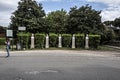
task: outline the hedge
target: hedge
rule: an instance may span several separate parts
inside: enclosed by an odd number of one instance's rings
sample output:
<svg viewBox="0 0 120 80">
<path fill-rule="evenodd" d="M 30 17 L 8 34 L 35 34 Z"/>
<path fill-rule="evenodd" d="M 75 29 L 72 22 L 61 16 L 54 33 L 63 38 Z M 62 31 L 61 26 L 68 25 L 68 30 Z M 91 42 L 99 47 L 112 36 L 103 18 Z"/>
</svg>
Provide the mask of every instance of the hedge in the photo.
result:
<svg viewBox="0 0 120 80">
<path fill-rule="evenodd" d="M 49 36 L 49 43 L 50 47 L 57 47 L 58 41 L 58 35 L 53 33 L 50 33 Z"/>
<path fill-rule="evenodd" d="M 100 44 L 100 42 L 101 36 L 99 35 L 89 35 L 89 44 L 90 48 L 96 48 L 97 49 Z"/>
<path fill-rule="evenodd" d="M 6 38 L 0 38 L 0 45 L 5 45 Z"/>
<path fill-rule="evenodd" d="M 45 34 L 40 33 L 36 33 L 35 36 L 35 48 L 44 48 L 45 46 Z"/>
<path fill-rule="evenodd" d="M 44 48 L 45 46 L 45 36 L 46 38 L 45 34 L 40 33 L 36 33 L 35 36 L 35 48 Z M 23 44 L 23 48 L 27 48 L 27 50 L 30 46 L 31 41 L 30 40 L 30 33 L 19 33 L 18 36 L 19 40 L 23 40 L 21 41 Z M 96 48 L 94 49 L 98 48 L 99 44 L 100 46 L 100 42 L 101 36 L 99 35 L 91 35 L 90 33 L 89 38 L 89 47 L 92 48 Z M 85 38 L 84 34 L 76 34 L 75 36 L 75 40 L 76 44 L 75 42 L 76 48 L 84 48 L 85 46 Z M 68 47 L 66 48 L 71 47 L 72 37 L 72 35 L 70 34 L 62 34 L 62 46 L 64 47 Z M 57 47 L 58 43 L 58 35 L 53 33 L 50 33 L 49 36 L 49 43 L 50 47 Z M 4 44 L 5 38 L 4 39 L 0 38 L 0 45 L 3 44 Z"/>
<path fill-rule="evenodd" d="M 24 48 L 28 49 L 30 47 L 29 42 L 30 44 L 30 33 L 18 33 L 17 35 L 20 41 L 22 48 Z"/>
<path fill-rule="evenodd" d="M 75 37 L 75 43 L 76 41 L 75 45 L 76 43 L 76 48 L 84 48 L 85 43 L 84 45 L 85 41 L 84 34 L 76 34 Z"/>
<path fill-rule="evenodd" d="M 72 35 L 70 34 L 63 34 L 62 37 L 62 46 L 65 47 L 71 47 L 72 37 Z"/>
</svg>

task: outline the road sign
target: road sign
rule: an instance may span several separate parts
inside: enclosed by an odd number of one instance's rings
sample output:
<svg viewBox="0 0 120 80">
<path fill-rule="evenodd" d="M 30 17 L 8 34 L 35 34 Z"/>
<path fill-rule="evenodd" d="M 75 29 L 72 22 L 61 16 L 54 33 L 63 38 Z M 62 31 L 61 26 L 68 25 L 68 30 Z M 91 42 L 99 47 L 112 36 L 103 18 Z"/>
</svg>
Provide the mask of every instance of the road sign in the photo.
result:
<svg viewBox="0 0 120 80">
<path fill-rule="evenodd" d="M 6 36 L 9 37 L 13 37 L 13 30 L 7 30 L 6 32 Z"/>
<path fill-rule="evenodd" d="M 18 27 L 18 30 L 22 31 L 26 30 L 26 27 Z"/>
</svg>

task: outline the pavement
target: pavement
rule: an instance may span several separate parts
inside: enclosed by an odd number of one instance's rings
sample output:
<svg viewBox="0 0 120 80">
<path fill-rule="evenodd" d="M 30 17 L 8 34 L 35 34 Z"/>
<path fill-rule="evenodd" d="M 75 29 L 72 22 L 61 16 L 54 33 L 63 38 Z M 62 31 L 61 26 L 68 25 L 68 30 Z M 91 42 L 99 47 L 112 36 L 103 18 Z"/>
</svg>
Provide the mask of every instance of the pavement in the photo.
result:
<svg viewBox="0 0 120 80">
<path fill-rule="evenodd" d="M 94 56 L 119 56 L 120 54 L 120 52 L 112 51 L 103 51 L 89 50 L 22 50 L 20 51 L 10 51 L 10 54 L 13 55 L 18 55 L 18 56 L 23 54 L 24 52 L 24 54 L 35 53 L 55 53 L 58 54 L 56 53 L 65 54 L 76 54 L 77 56 L 77 54 L 81 55 Z M 2 56 L 6 55 L 6 50 L 1 50 L 0 53 L 1 57 Z"/>
<path fill-rule="evenodd" d="M 119 52 L 109 51 L 99 51 L 81 50 L 40 50 L 28 50 L 23 51 L 10 51 L 11 56 L 5 59 L 6 51 L 0 51 L 0 80 L 120 80 L 120 57 L 116 56 L 116 54 L 120 54 Z"/>
</svg>

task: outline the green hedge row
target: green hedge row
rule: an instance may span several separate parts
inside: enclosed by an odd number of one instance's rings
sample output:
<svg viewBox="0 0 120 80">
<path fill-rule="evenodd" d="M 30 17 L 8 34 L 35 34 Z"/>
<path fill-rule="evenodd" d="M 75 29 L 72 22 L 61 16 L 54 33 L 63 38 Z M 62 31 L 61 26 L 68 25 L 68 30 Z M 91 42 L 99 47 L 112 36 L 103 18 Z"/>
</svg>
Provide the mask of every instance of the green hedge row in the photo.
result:
<svg viewBox="0 0 120 80">
<path fill-rule="evenodd" d="M 85 38 L 84 34 L 76 34 L 75 37 L 76 44 L 75 42 L 76 48 L 84 48 L 85 42 Z"/>
<path fill-rule="evenodd" d="M 30 48 L 30 33 L 18 33 L 17 35 L 20 43 L 21 43 L 22 48 L 26 48 L 26 49 Z"/>
<path fill-rule="evenodd" d="M 57 47 L 58 41 L 58 35 L 53 33 L 49 34 L 49 43 L 50 47 Z"/>
<path fill-rule="evenodd" d="M 36 33 L 35 36 L 35 48 L 44 48 L 45 46 L 45 34 Z"/>
<path fill-rule="evenodd" d="M 45 43 L 46 35 L 41 33 L 36 33 L 35 36 L 35 48 L 45 48 Z M 101 36 L 99 35 L 91 35 L 90 33 L 89 38 L 89 44 L 90 48 L 98 48 L 99 44 L 100 46 L 100 42 Z M 29 48 L 30 46 L 30 42 L 31 44 L 30 39 L 30 35 L 31 37 L 30 33 L 21 33 L 23 34 L 20 33 L 18 34 L 19 40 L 23 40 L 23 45 L 25 48 Z M 75 40 L 76 44 L 75 42 L 76 48 L 84 48 L 85 46 L 85 35 L 83 34 L 75 34 Z M 71 47 L 72 43 L 72 35 L 70 34 L 62 34 L 62 47 Z M 52 47 L 58 47 L 58 34 L 50 33 L 49 36 L 49 46 Z"/>
<path fill-rule="evenodd" d="M 99 35 L 89 35 L 89 44 L 90 48 L 98 48 L 98 47 L 100 44 L 101 36 Z"/>
<path fill-rule="evenodd" d="M 62 46 L 65 47 L 71 47 L 72 37 L 72 35 L 70 34 L 62 34 Z"/>
</svg>

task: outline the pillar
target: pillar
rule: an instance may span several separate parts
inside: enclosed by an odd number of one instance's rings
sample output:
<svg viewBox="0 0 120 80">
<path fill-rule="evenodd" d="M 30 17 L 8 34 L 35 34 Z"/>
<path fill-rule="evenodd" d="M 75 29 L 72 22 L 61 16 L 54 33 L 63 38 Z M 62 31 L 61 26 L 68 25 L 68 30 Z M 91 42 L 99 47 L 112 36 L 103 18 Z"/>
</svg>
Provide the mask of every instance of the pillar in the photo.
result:
<svg viewBox="0 0 120 80">
<path fill-rule="evenodd" d="M 49 48 L 49 37 L 47 33 L 46 37 L 46 41 L 45 48 Z"/>
<path fill-rule="evenodd" d="M 62 38 L 60 33 L 58 39 L 59 39 L 58 42 L 59 40 L 58 47 L 61 48 L 62 46 Z"/>
<path fill-rule="evenodd" d="M 72 48 L 75 48 L 75 34 L 73 34 L 72 39 Z"/>
<path fill-rule="evenodd" d="M 89 49 L 89 39 L 88 34 L 86 34 L 85 43 L 85 49 Z"/>
<path fill-rule="evenodd" d="M 34 34 L 32 34 L 31 37 L 31 49 L 34 48 L 35 48 L 34 43 Z"/>
</svg>

